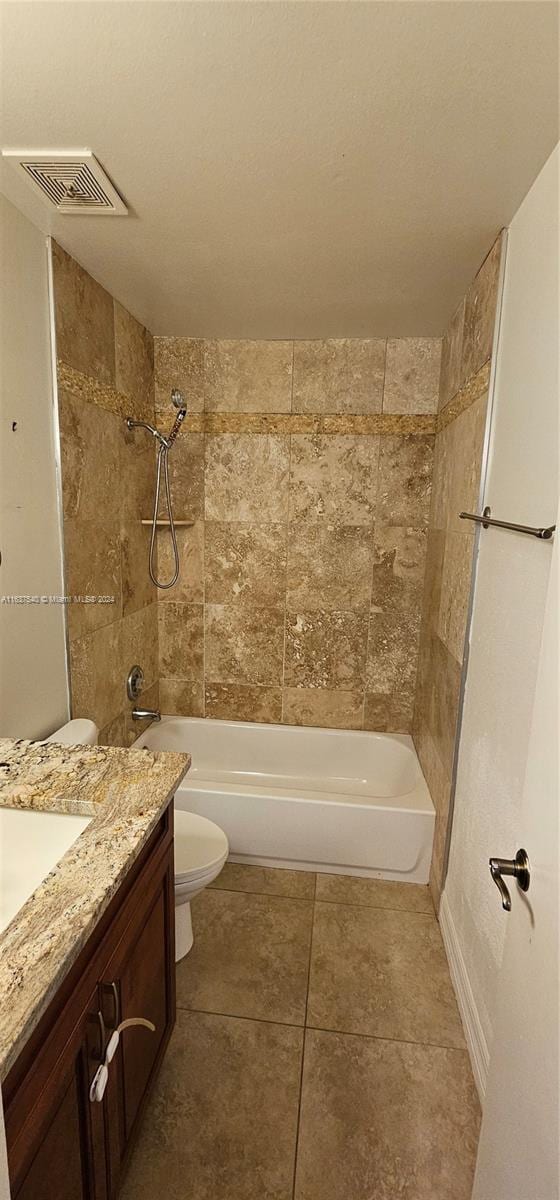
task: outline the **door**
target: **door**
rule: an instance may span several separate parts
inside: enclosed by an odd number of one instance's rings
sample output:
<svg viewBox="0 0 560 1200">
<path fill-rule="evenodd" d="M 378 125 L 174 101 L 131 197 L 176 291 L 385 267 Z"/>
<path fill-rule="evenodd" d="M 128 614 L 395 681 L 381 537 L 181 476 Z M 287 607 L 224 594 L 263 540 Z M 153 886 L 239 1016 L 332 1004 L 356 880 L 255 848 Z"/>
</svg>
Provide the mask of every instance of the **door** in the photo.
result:
<svg viewBox="0 0 560 1200">
<path fill-rule="evenodd" d="M 495 1027 L 473 1196 L 474 1200 L 557 1200 L 559 1193 L 559 1052 L 558 923 L 559 841 L 558 722 L 558 659 L 559 553 L 557 540 L 554 549 L 538 674 L 518 841 L 530 854 L 531 880 L 527 895 L 513 890 L 496 1009 Z"/>
<path fill-rule="evenodd" d="M 442 924 L 451 956 L 470 1054 L 485 1113 L 473 1200 L 557 1200 L 558 1192 L 552 1182 L 557 1165 L 556 1090 L 558 945 L 553 931 L 557 920 L 557 839 L 554 833 L 558 802 L 554 757 L 558 734 L 553 698 L 540 695 L 544 688 L 553 693 L 554 679 L 546 674 L 558 660 L 549 625 L 545 651 L 542 640 L 554 562 L 557 571 L 559 531 L 552 542 L 496 527 L 480 530 L 448 873 L 442 903 Z M 555 522 L 558 506 L 558 181 L 559 155 L 555 150 L 511 222 L 508 234 L 487 470 L 481 507 L 489 504 L 493 518 L 545 527 Z M 489 857 L 512 859 L 521 847 L 529 854 L 532 877 L 526 896 L 513 883 L 511 912 L 505 912 L 489 870 Z M 537 781 L 535 762 L 540 757 L 543 776 Z"/>
</svg>

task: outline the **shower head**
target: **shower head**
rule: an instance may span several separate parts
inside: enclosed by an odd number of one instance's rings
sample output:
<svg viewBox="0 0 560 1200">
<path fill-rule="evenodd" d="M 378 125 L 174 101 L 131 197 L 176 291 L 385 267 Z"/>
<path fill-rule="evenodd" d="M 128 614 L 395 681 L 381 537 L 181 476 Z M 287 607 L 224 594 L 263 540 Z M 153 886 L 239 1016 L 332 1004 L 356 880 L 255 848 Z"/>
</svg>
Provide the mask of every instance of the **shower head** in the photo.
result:
<svg viewBox="0 0 560 1200">
<path fill-rule="evenodd" d="M 173 388 L 171 391 L 171 400 L 173 404 L 177 409 L 186 411 L 186 403 L 184 399 L 183 393 L 177 388 Z"/>
</svg>

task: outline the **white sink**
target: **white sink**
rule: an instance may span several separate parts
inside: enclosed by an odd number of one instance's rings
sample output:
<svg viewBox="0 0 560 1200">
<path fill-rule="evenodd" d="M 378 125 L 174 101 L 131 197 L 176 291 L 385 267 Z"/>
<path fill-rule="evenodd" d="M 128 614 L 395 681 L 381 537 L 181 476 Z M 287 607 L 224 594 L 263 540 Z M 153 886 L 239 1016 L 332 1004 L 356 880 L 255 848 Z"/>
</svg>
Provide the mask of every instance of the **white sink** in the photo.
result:
<svg viewBox="0 0 560 1200">
<path fill-rule="evenodd" d="M 4 929 L 24 903 L 45 878 L 90 822 L 91 818 L 76 815 L 33 811 L 0 807 L 0 930 Z"/>
</svg>

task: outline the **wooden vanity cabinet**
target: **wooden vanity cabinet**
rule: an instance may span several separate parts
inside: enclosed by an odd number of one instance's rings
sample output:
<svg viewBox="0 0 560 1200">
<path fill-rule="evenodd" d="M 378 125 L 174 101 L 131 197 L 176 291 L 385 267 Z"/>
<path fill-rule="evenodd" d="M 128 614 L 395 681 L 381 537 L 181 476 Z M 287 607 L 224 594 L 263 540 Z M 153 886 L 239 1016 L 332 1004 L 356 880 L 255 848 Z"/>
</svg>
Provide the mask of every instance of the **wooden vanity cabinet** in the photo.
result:
<svg viewBox="0 0 560 1200">
<path fill-rule="evenodd" d="M 139 1123 L 141 1112 L 166 1049 L 175 1019 L 174 920 L 174 877 L 172 811 L 169 807 L 3 1084 L 8 1157 L 13 1200 L 115 1200 L 123 1168 Z M 102 1103 L 89 1100 L 90 1086 L 113 1028 L 127 1017 L 145 1017 L 156 1026 L 154 1033 L 143 1027 L 124 1029 L 115 1057 L 109 1067 L 109 1080 Z"/>
</svg>

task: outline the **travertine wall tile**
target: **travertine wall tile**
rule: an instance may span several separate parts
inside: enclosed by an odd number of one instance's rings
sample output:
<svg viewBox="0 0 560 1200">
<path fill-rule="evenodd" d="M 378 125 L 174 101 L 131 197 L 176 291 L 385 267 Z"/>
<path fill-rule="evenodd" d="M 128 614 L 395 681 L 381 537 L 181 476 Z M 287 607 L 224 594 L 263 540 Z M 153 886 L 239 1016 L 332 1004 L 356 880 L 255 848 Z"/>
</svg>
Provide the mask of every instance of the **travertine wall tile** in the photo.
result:
<svg viewBox="0 0 560 1200">
<path fill-rule="evenodd" d="M 329 521 L 334 524 L 371 525 L 374 519 L 377 488 L 377 474 L 379 451 L 379 437 L 364 435 L 315 435 L 293 435 L 291 439 L 290 492 L 290 522 Z"/>
<path fill-rule="evenodd" d="M 204 344 L 202 340 L 183 337 L 154 337 L 155 409 L 159 416 L 168 416 L 171 424 L 173 413 L 170 397 L 172 389 L 179 389 L 183 394 L 189 412 L 202 412 L 204 408 Z"/>
<path fill-rule="evenodd" d="M 205 528 L 203 519 L 199 519 L 190 527 L 176 527 L 176 538 L 179 557 L 179 578 L 173 587 L 158 592 L 158 601 L 165 603 L 178 601 L 193 604 L 203 604 L 205 583 L 204 572 L 205 544 Z M 158 577 L 163 583 L 170 582 L 175 572 L 175 560 L 171 535 L 169 527 L 160 527 L 157 532 L 157 567 Z M 151 532 L 148 527 L 148 539 Z"/>
<path fill-rule="evenodd" d="M 363 690 L 365 672 L 368 618 L 366 613 L 309 611 L 305 612 L 287 612 L 286 617 L 286 634 L 284 679 L 286 687 L 311 688 L 356 691 Z"/>
<path fill-rule="evenodd" d="M 161 711 L 166 714 L 193 717 L 204 717 L 204 706 L 203 683 L 198 681 L 190 681 L 177 678 L 171 678 L 161 677 L 159 683 L 159 687 Z"/>
<path fill-rule="evenodd" d="M 127 431 L 124 418 L 128 415 L 154 421 L 152 336 L 73 260 L 55 245 L 53 252 L 59 418 L 61 449 L 65 556 L 65 590 L 70 595 L 115 596 L 113 603 L 69 604 L 68 611 L 69 655 L 73 716 L 88 716 L 97 722 L 104 743 L 128 745 L 146 726 L 131 720 L 132 703 L 126 698 L 125 679 L 130 666 L 139 661 L 147 677 L 142 702 L 149 707 L 158 703 L 157 678 L 158 666 L 156 593 L 147 573 L 149 532 L 141 526 L 141 518 L 149 515 L 153 493 L 155 458 L 153 441 L 140 431 Z"/>
<path fill-rule="evenodd" d="M 283 723 L 292 725 L 347 729 L 361 728 L 363 714 L 363 692 L 358 692 L 299 688 L 285 688 L 283 695 Z"/>
<path fill-rule="evenodd" d="M 465 523 L 458 518 L 461 511 L 477 512 L 481 474 L 487 411 L 487 396 L 485 393 L 445 431 L 450 433 L 451 463 L 447 521 L 448 531 L 465 533 Z"/>
<path fill-rule="evenodd" d="M 375 694 L 397 694 L 403 697 L 409 697 L 414 691 L 416 676 L 418 644 L 420 629 L 420 610 L 396 611 L 389 610 L 382 612 L 372 612 L 369 630 L 366 686 L 368 691 Z"/>
<path fill-rule="evenodd" d="M 119 418 L 92 405 L 82 403 L 62 390 L 59 394 L 59 414 L 64 515 L 95 521 L 103 520 L 105 524 L 118 528 L 121 508 L 120 493 L 120 431 Z"/>
<path fill-rule="evenodd" d="M 414 703 L 414 694 L 408 696 L 366 692 L 365 699 L 363 729 L 381 732 L 404 733 L 410 733 Z"/>
<path fill-rule="evenodd" d="M 373 543 L 373 579 L 371 597 L 371 609 L 375 612 L 421 612 L 427 545 L 427 530 L 405 527 L 376 525 Z"/>
<path fill-rule="evenodd" d="M 287 413 L 291 411 L 293 345 L 291 341 L 210 340 L 204 343 L 204 385 L 205 407 L 207 411 L 221 411 L 267 413 Z"/>
<path fill-rule="evenodd" d="M 115 346 L 113 300 L 109 293 L 55 242 L 52 242 L 52 255 L 55 301 L 55 317 L 57 356 L 70 366 L 103 384 L 115 386 Z"/>
<path fill-rule="evenodd" d="M 156 450 L 154 440 L 141 429 L 128 430 L 125 422 L 116 418 L 116 424 L 110 427 L 105 423 L 105 437 L 107 439 L 109 428 L 113 428 L 118 438 L 120 449 L 120 461 L 118 471 L 118 480 L 120 487 L 113 482 L 113 489 L 120 498 L 121 520 L 151 518 L 153 510 L 154 488 L 156 461 Z"/>
<path fill-rule="evenodd" d="M 256 524 L 206 521 L 205 574 L 206 602 L 210 604 L 230 604 L 239 603 L 261 607 L 283 605 L 285 601 L 286 583 L 286 528 L 284 524 Z"/>
<path fill-rule="evenodd" d="M 207 717 L 225 720 L 252 721 L 263 723 L 280 723 L 282 718 L 282 692 L 280 687 L 260 686 L 247 684 L 215 683 L 206 685 L 205 694 L 205 711 Z"/>
<path fill-rule="evenodd" d="M 114 306 L 115 352 L 115 383 L 117 390 L 131 397 L 144 409 L 154 409 L 154 357 L 153 338 L 146 328 L 139 323 L 122 305 L 115 301 Z"/>
<path fill-rule="evenodd" d="M 286 520 L 288 507 L 289 462 L 289 439 L 285 436 L 225 434 L 207 436 L 206 446 L 205 493 L 205 510 L 207 520 L 227 521 L 274 522 Z"/>
<path fill-rule="evenodd" d="M 114 622 L 70 641 L 70 669 L 72 685 L 72 717 L 90 717 L 101 730 L 116 718 L 123 710 L 122 685 L 122 660 L 120 630 L 120 622 Z"/>
<path fill-rule="evenodd" d="M 170 602 L 158 604 L 159 671 L 162 677 L 174 677 L 190 681 L 202 680 L 204 673 L 204 648 L 203 605 Z"/>
<path fill-rule="evenodd" d="M 282 674 L 284 631 L 284 612 L 282 608 L 258 608 L 241 605 L 223 605 L 207 604 L 205 611 L 205 672 L 208 683 L 240 683 L 281 685 Z"/>
<path fill-rule="evenodd" d="M 383 386 L 385 366 L 385 341 L 380 339 L 332 339 L 321 341 L 295 341 L 294 347 L 293 412 L 337 413 L 373 413 L 382 411 Z"/>
<path fill-rule="evenodd" d="M 306 611 L 318 609 L 341 610 L 368 610 L 370 602 L 373 549 L 371 533 L 359 527 L 313 523 L 304 525 L 289 525 L 286 598 L 289 609 Z"/>
<path fill-rule="evenodd" d="M 442 345 L 439 338 L 388 339 L 383 397 L 383 413 L 437 413 Z"/>
<path fill-rule="evenodd" d="M 109 624 L 120 618 L 122 602 L 121 587 L 121 559 L 118 529 L 111 525 L 107 526 L 99 522 L 84 520 L 79 517 L 66 517 L 64 521 L 64 544 L 66 593 L 74 598 L 67 608 L 68 635 L 71 640 L 101 626 Z M 96 602 L 77 602 L 76 597 L 92 597 Z M 111 603 L 99 602 L 99 597 L 114 597 Z"/>
<path fill-rule="evenodd" d="M 446 537 L 445 531 L 431 526 L 428 531 L 422 613 L 422 623 L 423 633 L 429 631 L 438 632 L 444 557 Z"/>
<path fill-rule="evenodd" d="M 106 746 L 117 746 L 122 747 L 126 745 L 126 724 L 124 711 L 122 712 L 102 729 L 100 730 L 98 740 L 99 745 Z"/>
<path fill-rule="evenodd" d="M 471 532 L 465 533 L 448 533 L 445 542 L 444 556 L 441 580 L 441 590 L 437 631 L 443 643 L 460 665 L 463 660 L 473 561 L 474 537 Z"/>
<path fill-rule="evenodd" d="M 148 567 L 150 532 L 148 528 L 143 526 L 138 518 L 128 517 L 122 521 L 120 536 L 122 587 L 122 611 L 124 615 L 137 611 L 156 600 L 156 590 L 149 576 Z"/>
<path fill-rule="evenodd" d="M 465 298 L 463 297 L 451 320 L 442 342 L 441 365 L 438 408 L 442 409 L 456 394 L 462 384 L 462 360 L 463 330 L 465 310 Z"/>
<path fill-rule="evenodd" d="M 174 515 L 176 519 L 194 520 L 204 515 L 205 471 L 205 436 L 201 433 L 180 433 L 169 457 L 169 476 Z M 160 494 L 159 516 L 167 517 L 163 481 Z M 153 492 L 149 512 L 142 514 L 151 518 L 153 508 Z"/>
<path fill-rule="evenodd" d="M 126 679 L 132 666 L 138 663 L 143 669 L 146 690 L 157 683 L 159 671 L 158 640 L 158 604 L 152 603 L 145 607 L 124 617 L 121 623 L 120 632 L 122 662 L 121 675 L 122 701 L 126 705 Z"/>
<path fill-rule="evenodd" d="M 409 526 L 419 527 L 428 524 L 432 476 L 434 437 L 408 435 L 404 437 L 387 436 L 380 440 L 379 473 L 377 508 L 377 520 L 386 525 Z"/>
<path fill-rule="evenodd" d="M 462 353 L 462 382 L 470 378 L 491 357 L 497 304 L 502 242 L 501 235 L 494 244 L 468 291 L 466 296 Z"/>
<path fill-rule="evenodd" d="M 269 721 L 278 710 L 277 688 L 284 682 L 284 705 L 290 703 L 293 720 L 326 721 L 362 724 L 363 684 L 369 621 L 360 623 L 362 645 L 355 650 L 360 684 L 348 683 L 342 664 L 323 658 L 329 639 L 326 616 L 347 624 L 355 611 L 368 616 L 371 602 L 380 615 L 373 641 L 379 645 L 382 685 L 377 710 L 385 728 L 409 728 L 420 616 L 440 347 L 439 339 L 398 339 L 391 342 L 389 375 L 385 374 L 385 342 L 373 339 L 343 340 L 294 344 L 293 412 L 286 400 L 293 351 L 290 343 L 203 343 L 195 350 L 207 411 L 189 417 L 171 457 L 174 506 L 179 516 L 199 515 L 203 498 L 205 511 L 203 583 L 206 612 L 205 713 L 246 716 L 252 708 Z M 253 681 L 245 634 L 235 627 L 230 609 L 239 608 L 237 623 L 246 628 L 249 608 L 282 610 L 316 618 L 306 624 L 303 666 L 296 661 L 294 629 L 287 617 L 286 656 L 279 678 Z M 178 597 L 199 596 L 199 569 L 183 557 L 180 583 L 166 597 L 171 604 Z M 173 363 L 172 339 L 156 339 L 156 376 L 159 353 Z M 398 637 L 408 635 L 416 609 L 413 638 L 396 667 Z M 185 339 L 178 348 L 178 359 L 195 356 L 194 346 Z M 200 446 L 193 453 L 193 439 L 206 444 L 206 470 L 201 471 Z M 196 472 L 196 514 L 186 495 Z M 379 531 L 375 549 L 372 537 L 374 527 Z M 387 404 L 382 412 L 384 378 Z M 354 662 L 347 678 L 357 677 Z M 176 382 L 168 373 L 166 388 Z"/>
</svg>

